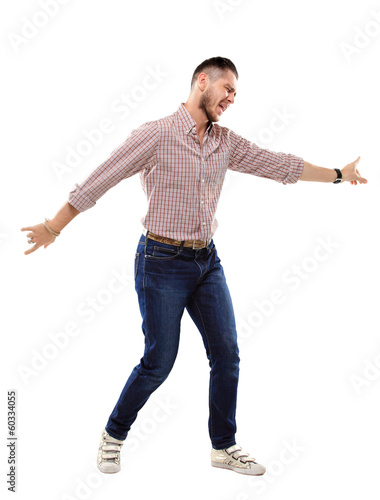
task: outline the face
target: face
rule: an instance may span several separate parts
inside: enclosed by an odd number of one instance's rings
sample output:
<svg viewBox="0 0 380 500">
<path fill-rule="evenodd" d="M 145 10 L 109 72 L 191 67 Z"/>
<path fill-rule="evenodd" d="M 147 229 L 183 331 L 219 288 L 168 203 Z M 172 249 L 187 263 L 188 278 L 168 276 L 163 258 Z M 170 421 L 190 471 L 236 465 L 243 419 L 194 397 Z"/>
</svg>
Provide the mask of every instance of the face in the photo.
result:
<svg viewBox="0 0 380 500">
<path fill-rule="evenodd" d="M 201 96 L 199 103 L 199 108 L 203 110 L 208 118 L 211 122 L 217 122 L 223 114 L 234 101 L 236 94 L 237 80 L 233 72 L 229 70 L 224 72 L 220 78 L 212 83 L 209 79 L 208 84 Z"/>
</svg>

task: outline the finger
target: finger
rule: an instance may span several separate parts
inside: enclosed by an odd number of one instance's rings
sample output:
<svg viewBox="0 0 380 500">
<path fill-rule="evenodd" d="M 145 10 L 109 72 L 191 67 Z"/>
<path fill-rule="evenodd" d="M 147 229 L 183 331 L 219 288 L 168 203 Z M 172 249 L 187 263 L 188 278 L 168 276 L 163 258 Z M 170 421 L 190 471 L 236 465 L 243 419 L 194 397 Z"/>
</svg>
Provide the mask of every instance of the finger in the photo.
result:
<svg viewBox="0 0 380 500">
<path fill-rule="evenodd" d="M 360 160 L 360 155 L 353 163 L 355 167 L 355 169 L 358 164 Z"/>
<path fill-rule="evenodd" d="M 349 166 L 354 168 L 355 171 L 356 167 L 360 160 L 360 155 L 356 160 L 349 164 Z"/>
<path fill-rule="evenodd" d="M 31 230 L 32 232 L 33 228 L 34 227 L 23 227 L 25 228 L 21 228 L 21 231 Z"/>
<path fill-rule="evenodd" d="M 26 255 L 27 255 L 35 251 L 39 248 L 37 245 L 34 245 L 33 247 L 23 253 Z"/>
<path fill-rule="evenodd" d="M 38 239 L 37 239 L 31 235 L 27 241 L 29 242 L 27 243 L 34 244 L 38 243 Z"/>
<path fill-rule="evenodd" d="M 367 183 L 367 179 L 363 178 L 358 170 L 356 170 L 357 177 L 357 181 L 361 184 L 362 183 Z"/>
<path fill-rule="evenodd" d="M 27 232 L 26 237 L 30 238 L 33 237 L 33 233 L 31 232 L 32 233 L 28 233 Z"/>
</svg>

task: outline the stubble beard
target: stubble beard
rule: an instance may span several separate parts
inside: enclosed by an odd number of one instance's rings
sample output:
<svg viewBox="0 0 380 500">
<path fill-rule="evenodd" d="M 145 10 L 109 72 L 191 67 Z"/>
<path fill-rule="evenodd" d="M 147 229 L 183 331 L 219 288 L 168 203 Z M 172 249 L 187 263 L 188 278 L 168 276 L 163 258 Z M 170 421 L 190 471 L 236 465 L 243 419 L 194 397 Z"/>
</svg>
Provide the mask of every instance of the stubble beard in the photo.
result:
<svg viewBox="0 0 380 500">
<path fill-rule="evenodd" d="M 214 122 L 218 121 L 219 117 L 214 114 L 213 117 L 211 114 L 209 110 L 214 99 L 213 100 L 214 95 L 212 91 L 210 90 L 206 90 L 201 97 L 199 104 L 199 108 L 203 110 L 205 113 L 207 118 L 210 122 Z"/>
</svg>

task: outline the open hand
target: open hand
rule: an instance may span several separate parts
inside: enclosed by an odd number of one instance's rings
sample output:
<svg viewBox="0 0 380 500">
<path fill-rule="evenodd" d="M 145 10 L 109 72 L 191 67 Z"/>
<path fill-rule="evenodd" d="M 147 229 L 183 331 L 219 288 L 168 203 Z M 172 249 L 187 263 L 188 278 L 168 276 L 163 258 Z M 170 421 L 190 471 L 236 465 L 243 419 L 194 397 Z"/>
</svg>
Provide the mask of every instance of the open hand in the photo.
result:
<svg viewBox="0 0 380 500">
<path fill-rule="evenodd" d="M 365 183 L 369 182 L 365 179 L 366 178 L 361 177 L 360 173 L 357 168 L 357 166 L 360 160 L 360 155 L 355 161 L 347 165 L 341 170 L 342 174 L 342 180 L 344 181 L 348 181 L 352 184 L 354 185 Z"/>
</svg>

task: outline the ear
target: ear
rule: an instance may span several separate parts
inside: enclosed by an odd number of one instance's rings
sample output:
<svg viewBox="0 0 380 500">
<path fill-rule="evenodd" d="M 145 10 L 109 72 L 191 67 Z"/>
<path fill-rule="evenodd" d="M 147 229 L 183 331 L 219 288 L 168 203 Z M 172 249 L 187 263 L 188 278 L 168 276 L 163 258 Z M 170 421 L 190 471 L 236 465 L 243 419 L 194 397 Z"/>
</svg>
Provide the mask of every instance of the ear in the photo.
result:
<svg viewBox="0 0 380 500">
<path fill-rule="evenodd" d="M 204 91 L 208 84 L 209 80 L 209 78 L 207 74 L 205 73 L 200 73 L 198 77 L 197 82 L 198 86 L 201 91 Z"/>
</svg>

